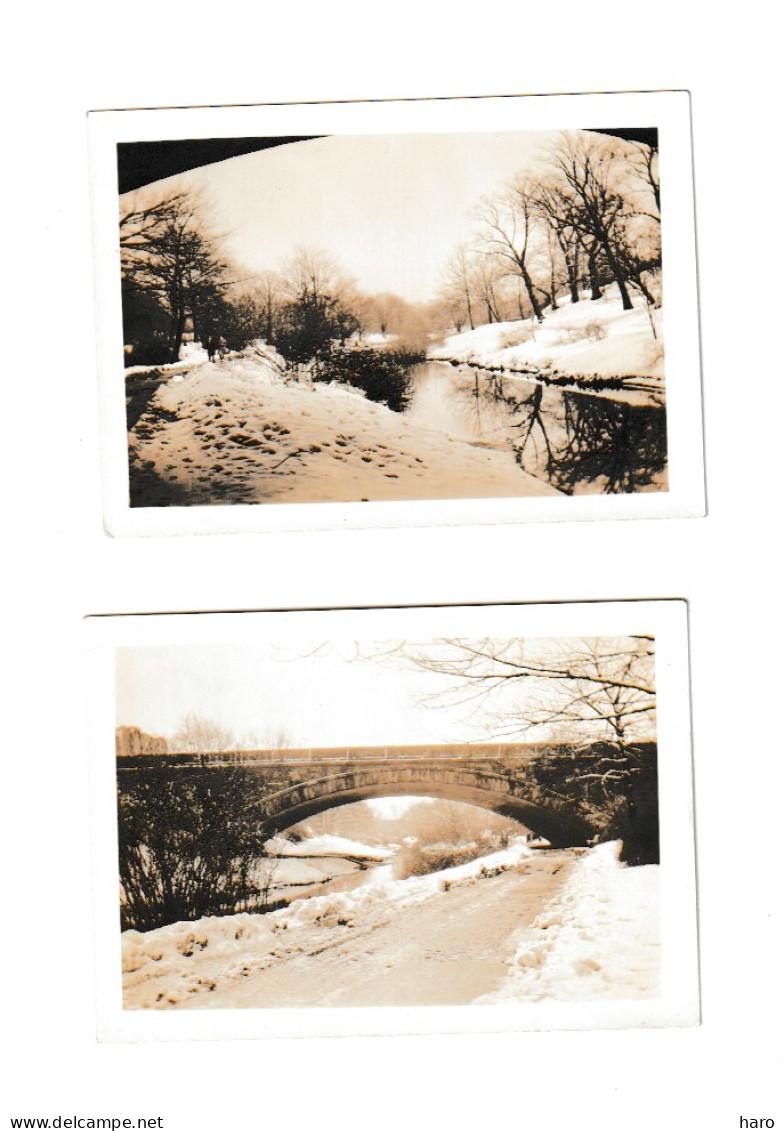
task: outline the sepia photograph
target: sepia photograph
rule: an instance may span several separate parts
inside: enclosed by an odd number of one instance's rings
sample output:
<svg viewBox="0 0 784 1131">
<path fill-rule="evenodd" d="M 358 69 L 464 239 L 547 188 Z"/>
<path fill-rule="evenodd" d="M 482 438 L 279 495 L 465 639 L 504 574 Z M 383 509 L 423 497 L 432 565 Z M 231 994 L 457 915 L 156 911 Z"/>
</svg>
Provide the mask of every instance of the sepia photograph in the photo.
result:
<svg viewBox="0 0 784 1131">
<path fill-rule="evenodd" d="M 119 940 L 123 1011 L 284 1010 L 352 1007 L 523 1006 L 534 1012 L 518 1024 L 550 1025 L 549 1006 L 569 1008 L 571 1021 L 601 1024 L 602 1009 L 620 1006 L 640 1022 L 665 999 L 662 961 L 675 962 L 663 940 L 660 866 L 662 834 L 658 707 L 659 638 L 651 631 L 607 632 L 538 634 L 535 615 L 497 609 L 452 611 L 455 626 L 531 622 L 532 634 L 429 636 L 429 617 L 367 614 L 367 627 L 417 627 L 402 637 L 348 636 L 340 613 L 316 617 L 312 628 L 333 628 L 327 636 L 300 637 L 303 614 L 290 616 L 290 638 L 271 633 L 262 613 L 220 618 L 241 634 L 232 641 L 211 637 L 215 616 L 191 617 L 209 636 L 176 643 L 125 644 L 114 648 L 115 689 L 114 748 L 95 751 L 103 770 L 115 767 L 117 861 L 113 917 Z M 679 860 L 677 882 L 687 887 L 693 860 Z M 679 773 L 688 775 L 688 742 L 681 742 Z M 672 647 L 665 631 L 664 668 Z"/>
<path fill-rule="evenodd" d="M 656 102 L 639 125 L 592 127 L 591 113 L 621 113 L 620 103 L 587 108 L 580 128 L 558 123 L 537 129 L 505 128 L 458 130 L 455 114 L 441 131 L 318 134 L 115 142 L 116 194 L 110 259 L 121 332 L 110 359 L 114 400 L 122 392 L 125 505 L 132 514 L 261 506 L 327 504 L 400 504 L 498 500 L 530 501 L 535 514 L 574 518 L 573 502 L 651 495 L 666 499 L 671 489 L 670 391 L 699 388 L 699 370 L 684 377 L 676 345 L 671 373 L 670 340 L 685 317 L 687 337 L 697 338 L 669 274 L 693 284 L 686 246 L 665 257 L 662 239 L 677 207 L 689 207 L 688 182 L 678 175 L 667 130 L 657 124 Z"/>
</svg>

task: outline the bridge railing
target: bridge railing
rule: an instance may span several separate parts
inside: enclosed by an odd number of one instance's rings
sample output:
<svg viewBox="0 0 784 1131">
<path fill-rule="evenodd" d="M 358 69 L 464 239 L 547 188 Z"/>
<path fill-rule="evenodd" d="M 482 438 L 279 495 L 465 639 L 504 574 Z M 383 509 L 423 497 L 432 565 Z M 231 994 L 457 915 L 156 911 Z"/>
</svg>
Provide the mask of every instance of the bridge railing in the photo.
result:
<svg viewBox="0 0 784 1131">
<path fill-rule="evenodd" d="M 223 751 L 175 752 L 118 757 L 118 768 L 178 768 L 224 766 L 246 766 L 276 763 L 290 765 L 314 763 L 433 761 L 527 761 L 558 748 L 560 744 L 548 743 L 483 744 L 454 744 L 410 746 L 302 748 Z"/>
</svg>

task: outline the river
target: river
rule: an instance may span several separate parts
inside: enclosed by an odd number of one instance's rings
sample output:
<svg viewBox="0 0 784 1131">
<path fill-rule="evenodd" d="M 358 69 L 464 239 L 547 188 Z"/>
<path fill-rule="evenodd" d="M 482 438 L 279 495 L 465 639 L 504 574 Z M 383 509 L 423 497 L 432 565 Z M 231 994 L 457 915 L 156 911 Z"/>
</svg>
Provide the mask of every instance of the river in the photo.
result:
<svg viewBox="0 0 784 1131">
<path fill-rule="evenodd" d="M 667 489 L 666 414 L 661 394 L 645 390 L 589 392 L 467 366 L 456 367 L 442 362 L 426 362 L 412 369 L 413 394 L 404 414 L 416 424 L 445 432 L 453 439 L 500 450 L 511 450 L 520 468 L 568 494 L 626 493 Z"/>
</svg>

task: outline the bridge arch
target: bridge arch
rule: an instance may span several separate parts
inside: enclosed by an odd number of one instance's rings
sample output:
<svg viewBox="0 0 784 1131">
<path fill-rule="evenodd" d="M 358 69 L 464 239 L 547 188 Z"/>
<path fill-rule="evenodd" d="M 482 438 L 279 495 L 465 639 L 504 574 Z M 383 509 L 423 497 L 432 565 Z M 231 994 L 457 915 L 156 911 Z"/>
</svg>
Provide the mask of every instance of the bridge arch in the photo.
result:
<svg viewBox="0 0 784 1131">
<path fill-rule="evenodd" d="M 549 798 L 537 790 L 535 798 L 523 784 L 504 775 L 473 767 L 395 765 L 383 767 L 353 767 L 322 775 L 267 794 L 257 802 L 263 825 L 269 832 L 280 831 L 329 809 L 381 797 L 413 795 L 426 796 L 472 804 L 516 820 L 555 846 L 562 847 L 587 844 L 597 831 L 575 814 L 553 794 Z"/>
</svg>

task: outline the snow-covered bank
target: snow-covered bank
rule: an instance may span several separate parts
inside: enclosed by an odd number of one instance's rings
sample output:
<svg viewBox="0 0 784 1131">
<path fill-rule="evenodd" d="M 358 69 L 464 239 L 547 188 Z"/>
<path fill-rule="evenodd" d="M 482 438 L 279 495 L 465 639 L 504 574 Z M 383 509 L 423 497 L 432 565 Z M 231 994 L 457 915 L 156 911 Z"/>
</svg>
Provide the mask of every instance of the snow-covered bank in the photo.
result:
<svg viewBox="0 0 784 1131">
<path fill-rule="evenodd" d="M 208 353 L 199 342 L 186 342 L 181 346 L 178 360 L 174 362 L 151 365 L 139 365 L 126 367 L 124 371 L 125 378 L 158 373 L 172 376 L 185 372 L 209 361 Z"/>
<path fill-rule="evenodd" d="M 576 305 L 563 300 L 558 310 L 546 312 L 542 323 L 532 320 L 489 324 L 448 337 L 443 344 L 431 350 L 429 357 L 514 370 L 540 371 L 548 376 L 571 375 L 590 381 L 591 377 L 609 378 L 631 376 L 652 378 L 663 385 L 664 369 L 661 310 L 648 311 L 644 298 L 636 295 L 633 310 L 624 311 L 616 288 L 612 287 L 596 302 L 585 297 Z M 651 325 L 651 316 L 656 330 L 656 338 Z"/>
<path fill-rule="evenodd" d="M 125 931 L 122 937 L 124 1001 L 126 1008 L 168 1008 L 194 995 L 214 991 L 217 986 L 248 977 L 251 973 L 300 954 L 316 954 L 345 940 L 347 930 L 373 931 L 407 908 L 443 894 L 445 879 L 452 887 L 480 882 L 482 877 L 514 868 L 532 853 L 521 838 L 504 850 L 441 873 L 399 881 L 391 880 L 351 891 L 309 898 L 267 915 L 241 914 L 177 923 L 147 932 Z"/>
<path fill-rule="evenodd" d="M 394 855 L 393 850 L 380 846 L 371 846 L 345 838 L 327 834 L 306 836 L 303 840 L 295 841 L 282 837 L 276 837 L 266 842 L 265 848 L 269 855 L 279 857 L 323 857 L 337 856 L 381 862 L 388 859 Z"/>
<path fill-rule="evenodd" d="M 177 374 L 159 388 L 129 435 L 131 463 L 186 492 L 190 504 L 230 503 L 354 501 L 538 496 L 558 494 L 554 488 L 519 469 L 511 451 L 495 450 L 451 439 L 441 431 L 421 427 L 381 404 L 373 403 L 350 387 L 283 380 L 277 366 L 249 350 L 248 355 L 200 365 L 186 375 Z"/>
<path fill-rule="evenodd" d="M 308 897 L 317 892 L 320 886 L 329 885 L 325 890 L 339 890 L 338 885 L 352 886 L 368 881 L 376 867 L 389 861 L 394 855 L 394 850 L 380 846 L 371 846 L 344 838 L 325 834 L 307 837 L 298 842 L 278 836 L 266 842 L 265 848 L 268 855 L 259 861 L 258 872 L 260 886 L 269 885 L 268 898 L 273 904 L 280 900 Z"/>
<path fill-rule="evenodd" d="M 578 861 L 560 894 L 520 937 L 515 956 L 510 961 L 510 974 L 496 992 L 481 999 L 484 1003 L 536 1000 L 637 999 L 657 996 L 660 977 L 659 868 L 653 865 L 629 868 L 619 864 L 620 841 L 596 846 Z"/>
</svg>

